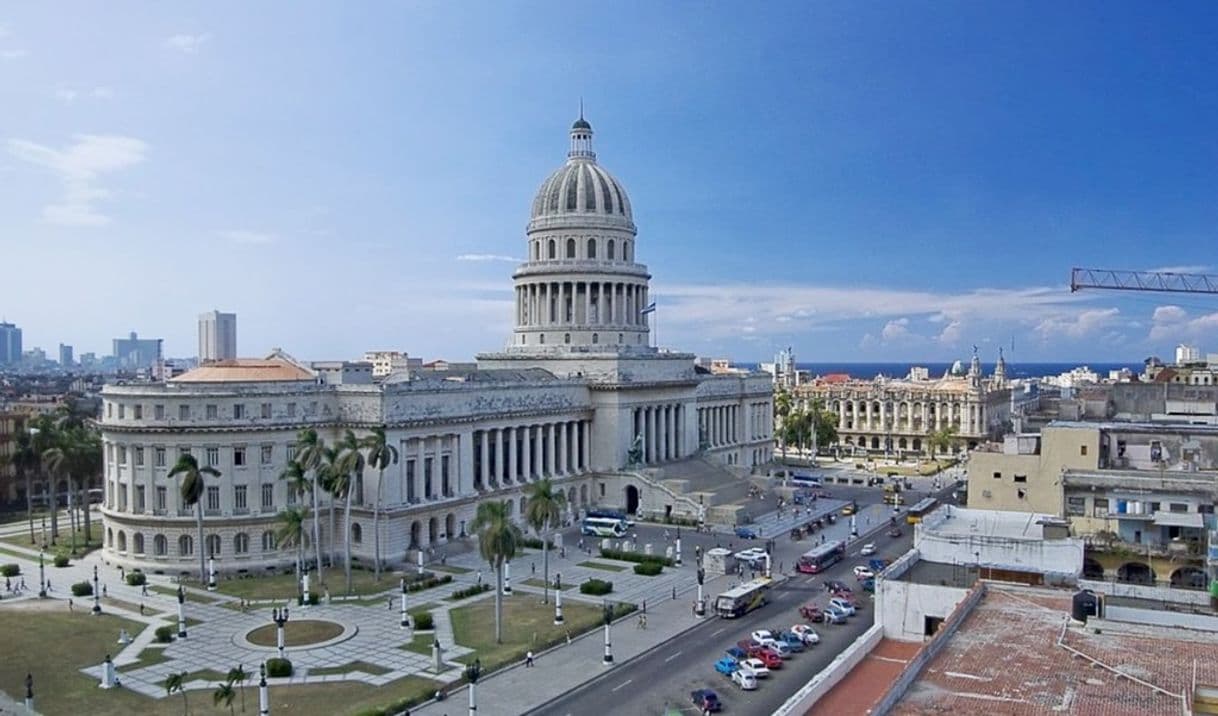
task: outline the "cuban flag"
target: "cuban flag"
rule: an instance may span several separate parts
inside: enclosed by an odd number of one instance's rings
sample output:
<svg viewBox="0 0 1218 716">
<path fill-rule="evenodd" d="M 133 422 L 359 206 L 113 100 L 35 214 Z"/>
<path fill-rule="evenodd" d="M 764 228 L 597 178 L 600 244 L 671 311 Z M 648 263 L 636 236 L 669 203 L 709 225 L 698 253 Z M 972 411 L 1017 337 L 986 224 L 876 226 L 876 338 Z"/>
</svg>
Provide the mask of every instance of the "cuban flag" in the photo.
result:
<svg viewBox="0 0 1218 716">
<path fill-rule="evenodd" d="M 655 312 L 656 308 L 656 303 L 653 301 L 646 307 L 640 313 L 644 315 Z"/>
</svg>

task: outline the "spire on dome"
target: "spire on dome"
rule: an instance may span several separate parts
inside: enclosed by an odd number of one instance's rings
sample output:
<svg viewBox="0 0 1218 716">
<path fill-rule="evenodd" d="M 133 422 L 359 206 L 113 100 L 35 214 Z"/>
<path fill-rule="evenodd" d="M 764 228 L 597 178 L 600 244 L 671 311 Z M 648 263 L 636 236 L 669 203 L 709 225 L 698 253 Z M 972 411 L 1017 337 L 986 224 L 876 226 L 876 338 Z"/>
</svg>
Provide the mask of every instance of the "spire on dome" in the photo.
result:
<svg viewBox="0 0 1218 716">
<path fill-rule="evenodd" d="M 571 147 L 568 155 L 568 159 L 580 159 L 594 161 L 596 157 L 592 147 L 592 128 L 590 124 L 584 117 L 583 102 L 581 97 L 579 118 L 573 124 L 571 130 Z"/>
</svg>

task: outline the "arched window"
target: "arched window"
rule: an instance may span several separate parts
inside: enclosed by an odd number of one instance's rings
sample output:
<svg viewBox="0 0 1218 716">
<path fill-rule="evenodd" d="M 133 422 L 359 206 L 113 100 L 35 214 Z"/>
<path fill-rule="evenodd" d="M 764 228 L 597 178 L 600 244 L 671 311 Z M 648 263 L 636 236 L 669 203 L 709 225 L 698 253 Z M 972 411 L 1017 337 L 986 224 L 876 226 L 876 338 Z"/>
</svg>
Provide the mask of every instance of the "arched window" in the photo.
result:
<svg viewBox="0 0 1218 716">
<path fill-rule="evenodd" d="M 596 239 L 588 239 L 587 244 L 587 258 L 591 259 L 595 259 L 597 257 L 596 244 Z"/>
<path fill-rule="evenodd" d="M 192 538 L 188 535 L 181 535 L 179 538 L 179 556 L 189 556 L 193 554 L 193 543 Z"/>
<path fill-rule="evenodd" d="M 277 548 L 277 540 L 273 531 L 265 531 L 262 535 L 261 539 L 262 547 L 262 551 L 266 552 L 275 551 Z"/>
<path fill-rule="evenodd" d="M 597 344 L 599 343 L 599 339 L 598 334 L 594 333 L 592 336 L 592 342 L 593 344 Z"/>
<path fill-rule="evenodd" d="M 565 333 L 567 334 L 564 334 L 564 343 L 566 344 L 570 344 L 571 340 L 571 336 L 569 333 Z"/>
<path fill-rule="evenodd" d="M 533 242 L 532 247 L 531 256 L 534 261 L 538 259 L 539 250 L 538 246 L 538 242 Z"/>
<path fill-rule="evenodd" d="M 620 344 L 623 343 L 624 338 L 624 334 L 620 333 L 619 332 L 617 341 L 619 345 Z"/>
<path fill-rule="evenodd" d="M 576 258 L 576 241 L 572 238 L 567 240 L 566 253 L 566 258 L 571 259 Z"/>
<path fill-rule="evenodd" d="M 628 262 L 632 260 L 632 245 L 630 241 L 623 241 L 623 260 Z"/>
<path fill-rule="evenodd" d="M 249 551 L 249 536 L 245 533 L 238 533 L 234 538 L 234 554 L 247 554 Z"/>
<path fill-rule="evenodd" d="M 545 335 L 543 334 L 539 336 L 539 342 L 540 346 L 545 344 Z"/>
<path fill-rule="evenodd" d="M 209 557 L 216 557 L 221 555 L 222 551 L 222 542 L 220 536 L 215 534 L 206 536 L 206 541 L 207 553 Z"/>
<path fill-rule="evenodd" d="M 118 549 L 121 553 L 127 551 L 127 540 L 126 535 L 124 531 L 120 530 L 118 533 Z"/>
<path fill-rule="evenodd" d="M 144 554 L 145 550 L 145 544 L 144 535 L 141 533 L 135 533 L 133 536 L 133 551 L 137 554 Z"/>
<path fill-rule="evenodd" d="M 114 546 L 114 540 L 113 531 L 111 528 L 107 528 L 106 537 L 106 542 L 108 547 L 113 548 Z"/>
<path fill-rule="evenodd" d="M 158 534 L 154 536 L 154 556 L 165 556 L 167 553 L 167 538 L 162 534 Z"/>
<path fill-rule="evenodd" d="M 362 543 L 362 526 L 358 523 L 352 523 L 352 541 L 357 544 Z"/>
<path fill-rule="evenodd" d="M 615 242 L 613 239 L 609 239 L 607 243 L 607 251 L 606 256 L 608 260 L 615 260 Z"/>
<path fill-rule="evenodd" d="M 552 238 L 549 242 L 548 251 L 548 259 L 556 259 L 556 242 Z"/>
</svg>

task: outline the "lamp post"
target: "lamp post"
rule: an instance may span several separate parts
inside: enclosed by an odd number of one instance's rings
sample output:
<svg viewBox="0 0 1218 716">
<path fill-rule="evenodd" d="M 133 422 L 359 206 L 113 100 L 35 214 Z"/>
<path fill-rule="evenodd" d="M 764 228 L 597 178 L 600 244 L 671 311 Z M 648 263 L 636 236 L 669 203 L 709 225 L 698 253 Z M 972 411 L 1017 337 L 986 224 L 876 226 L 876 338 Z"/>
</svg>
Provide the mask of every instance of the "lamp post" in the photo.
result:
<svg viewBox="0 0 1218 716">
<path fill-rule="evenodd" d="M 184 612 L 185 593 L 183 588 L 180 584 L 177 592 L 178 606 L 178 638 L 187 638 L 187 633 Z"/>
<path fill-rule="evenodd" d="M 309 573 L 306 565 L 303 576 L 303 583 L 302 587 L 303 593 L 302 606 L 308 606 L 310 602 L 309 577 Z"/>
<path fill-rule="evenodd" d="M 476 685 L 482 670 L 480 659 L 476 659 L 473 663 L 467 666 L 465 670 L 465 676 L 469 683 L 469 701 L 468 712 L 469 716 L 476 716 L 477 711 L 476 700 Z"/>
<path fill-rule="evenodd" d="M 266 679 L 266 673 L 265 662 L 260 667 L 259 696 L 259 712 L 260 716 L 269 716 L 270 712 L 268 687 Z"/>
<path fill-rule="evenodd" d="M 207 587 L 208 591 L 215 591 L 217 587 L 216 582 L 216 574 L 214 554 L 210 554 L 208 561 L 208 585 Z"/>
<path fill-rule="evenodd" d="M 45 567 L 44 554 L 43 550 L 40 550 L 39 557 L 40 586 L 39 593 L 40 598 L 45 598 L 47 594 L 45 575 Z"/>
<path fill-rule="evenodd" d="M 555 596 L 555 613 L 554 624 L 559 625 L 564 623 L 564 618 L 562 610 L 561 575 L 559 572 L 555 578 L 554 584 Z"/>
<path fill-rule="evenodd" d="M 93 602 L 92 612 L 95 616 L 101 614 L 100 597 L 100 588 L 98 571 L 98 567 L 95 565 L 93 569 Z"/>
<path fill-rule="evenodd" d="M 289 610 L 286 605 L 281 609 L 277 608 L 273 608 L 272 613 L 272 618 L 277 626 L 277 642 L 278 656 L 281 660 L 285 658 L 285 643 L 284 628 L 289 619 Z"/>
<path fill-rule="evenodd" d="M 859 535 L 857 528 L 856 521 L 856 514 L 852 512 L 850 516 L 850 536 L 853 538 L 857 538 Z"/>
<path fill-rule="evenodd" d="M 512 595 L 510 561 L 505 561 L 504 566 L 504 580 L 502 592 L 503 595 Z"/>
<path fill-rule="evenodd" d="M 404 629 L 409 626 L 409 618 L 407 610 L 407 585 L 405 577 L 401 577 L 401 584 L 400 611 L 400 628 Z"/>
<path fill-rule="evenodd" d="M 705 572 L 703 566 L 702 551 L 700 546 L 696 546 L 695 551 L 697 571 L 697 599 L 695 605 L 695 616 L 700 617 L 705 616 L 705 608 L 703 588 L 705 577 Z"/>
<path fill-rule="evenodd" d="M 613 616 L 613 610 L 606 599 L 603 605 L 604 641 L 604 654 L 602 663 L 607 666 L 612 665 L 614 660 L 611 650 L 611 640 L 610 633 Z"/>
</svg>

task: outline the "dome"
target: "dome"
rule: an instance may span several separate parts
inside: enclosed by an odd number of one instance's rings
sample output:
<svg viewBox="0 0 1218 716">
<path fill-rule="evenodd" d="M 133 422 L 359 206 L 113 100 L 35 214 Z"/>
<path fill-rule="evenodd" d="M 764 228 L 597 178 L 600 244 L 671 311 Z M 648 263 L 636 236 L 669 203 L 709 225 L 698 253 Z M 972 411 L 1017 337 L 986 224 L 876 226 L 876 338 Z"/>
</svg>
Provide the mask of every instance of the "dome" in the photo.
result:
<svg viewBox="0 0 1218 716">
<path fill-rule="evenodd" d="M 582 116 L 573 123 L 572 129 L 578 129 L 591 130 L 591 126 Z"/>
<path fill-rule="evenodd" d="M 591 126 L 582 116 L 574 122 L 570 132 L 571 142 L 566 163 L 554 172 L 542 183 L 532 204 L 531 219 L 577 219 L 591 215 L 617 220 L 633 230 L 632 210 L 625 189 L 611 174 L 598 164 L 591 145 L 593 132 Z"/>
</svg>

